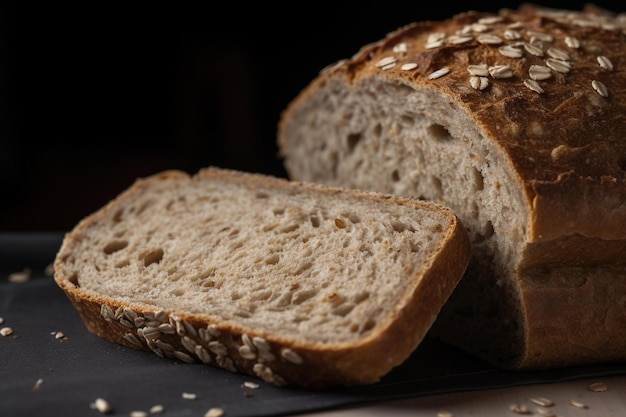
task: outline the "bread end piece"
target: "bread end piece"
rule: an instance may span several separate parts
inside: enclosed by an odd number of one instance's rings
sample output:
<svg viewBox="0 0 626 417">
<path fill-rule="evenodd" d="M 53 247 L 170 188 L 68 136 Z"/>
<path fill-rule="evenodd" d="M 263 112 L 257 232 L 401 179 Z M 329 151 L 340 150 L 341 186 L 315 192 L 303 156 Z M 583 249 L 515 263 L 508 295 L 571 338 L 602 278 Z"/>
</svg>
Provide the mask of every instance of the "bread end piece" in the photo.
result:
<svg viewBox="0 0 626 417">
<path fill-rule="evenodd" d="M 172 170 L 139 180 L 103 208 L 84 219 L 66 236 L 55 261 L 55 279 L 78 311 L 90 333 L 129 347 L 150 351 L 168 359 L 208 365 L 255 376 L 273 384 L 319 390 L 375 383 L 406 359 L 425 337 L 441 308 L 458 283 L 469 261 L 469 242 L 464 228 L 451 210 L 418 200 L 321 186 L 210 167 L 193 176 Z"/>
</svg>

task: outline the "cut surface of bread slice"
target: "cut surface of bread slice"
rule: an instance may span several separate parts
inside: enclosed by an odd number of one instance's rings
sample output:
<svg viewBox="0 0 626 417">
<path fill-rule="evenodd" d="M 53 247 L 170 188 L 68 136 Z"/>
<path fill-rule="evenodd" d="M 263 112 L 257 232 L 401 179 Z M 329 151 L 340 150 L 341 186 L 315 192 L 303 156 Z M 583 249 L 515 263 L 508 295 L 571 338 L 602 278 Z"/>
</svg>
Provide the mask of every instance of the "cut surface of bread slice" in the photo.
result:
<svg viewBox="0 0 626 417">
<path fill-rule="evenodd" d="M 318 389 L 374 383 L 407 358 L 419 344 L 469 264 L 469 242 L 465 231 L 452 210 L 413 199 L 292 182 L 274 177 L 209 167 L 193 175 L 171 169 L 139 180 L 104 207 L 81 221 L 66 235 L 55 261 L 55 280 L 76 307 L 89 330 L 99 336 L 130 347 L 152 351 L 163 357 L 207 364 L 256 376 L 274 384 Z"/>
<path fill-rule="evenodd" d="M 622 16 L 590 6 L 581 11 L 555 10 L 525 4 L 518 10 L 505 9 L 498 13 L 467 12 L 441 22 L 414 22 L 363 48 L 352 57 L 325 68 L 285 109 L 279 125 L 279 145 L 290 179 L 424 198 L 452 207 L 469 232 L 473 256 L 468 271 L 440 315 L 431 333 L 504 369 L 539 369 L 607 362 L 626 361 L 626 65 L 626 25 Z"/>
</svg>

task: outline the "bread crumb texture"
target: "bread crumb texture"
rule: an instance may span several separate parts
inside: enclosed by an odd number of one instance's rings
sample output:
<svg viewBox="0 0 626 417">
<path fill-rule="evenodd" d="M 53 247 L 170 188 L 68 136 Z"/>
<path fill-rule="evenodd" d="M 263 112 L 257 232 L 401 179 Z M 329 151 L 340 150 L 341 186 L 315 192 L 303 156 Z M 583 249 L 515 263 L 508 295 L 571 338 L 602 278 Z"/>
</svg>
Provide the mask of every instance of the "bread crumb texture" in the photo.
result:
<svg viewBox="0 0 626 417">
<path fill-rule="evenodd" d="M 63 277 L 82 292 L 103 295 L 130 305 L 142 304 L 153 308 L 201 315 L 295 338 L 308 337 L 311 341 L 340 343 L 360 338 L 378 325 L 379 318 L 384 318 L 402 302 L 402 294 L 413 284 L 415 274 L 428 266 L 450 224 L 449 213 L 419 208 L 412 204 L 378 204 L 378 200 L 312 192 L 304 187 L 278 192 L 272 182 L 232 182 L 200 176 L 194 179 L 176 177 L 137 182 L 132 191 L 77 228 L 63 252 Z M 131 328 L 136 315 L 124 316 L 111 310 L 106 316 L 127 321 Z"/>
</svg>

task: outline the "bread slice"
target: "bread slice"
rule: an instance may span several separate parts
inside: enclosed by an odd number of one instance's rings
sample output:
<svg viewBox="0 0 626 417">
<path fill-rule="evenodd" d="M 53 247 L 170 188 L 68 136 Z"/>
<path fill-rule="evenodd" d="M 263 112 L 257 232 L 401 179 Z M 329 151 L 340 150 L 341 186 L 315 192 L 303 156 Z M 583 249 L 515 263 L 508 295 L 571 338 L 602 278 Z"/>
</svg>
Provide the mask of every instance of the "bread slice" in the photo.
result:
<svg viewBox="0 0 626 417">
<path fill-rule="evenodd" d="M 374 383 L 404 361 L 421 341 L 466 269 L 470 256 L 467 235 L 454 213 L 447 208 L 413 199 L 299 183 L 273 177 L 209 167 L 192 176 L 174 169 L 140 180 L 100 210 L 85 218 L 65 238 L 55 261 L 55 279 L 81 315 L 88 329 L 99 336 L 133 348 L 153 351 L 160 356 L 211 365 L 256 376 L 274 384 L 318 389 Z"/>
<path fill-rule="evenodd" d="M 467 12 L 440 22 L 418 22 L 402 27 L 377 42 L 364 46 L 356 55 L 327 68 L 287 105 L 280 121 L 278 145 L 291 179 L 428 199 L 451 207 L 469 231 L 473 257 L 466 275 L 443 310 L 431 334 L 506 369 L 540 369 L 626 360 L 626 113 L 626 19 L 591 6 L 581 11 L 556 10 L 523 4 L 518 10 L 503 10 L 498 13 Z"/>
</svg>

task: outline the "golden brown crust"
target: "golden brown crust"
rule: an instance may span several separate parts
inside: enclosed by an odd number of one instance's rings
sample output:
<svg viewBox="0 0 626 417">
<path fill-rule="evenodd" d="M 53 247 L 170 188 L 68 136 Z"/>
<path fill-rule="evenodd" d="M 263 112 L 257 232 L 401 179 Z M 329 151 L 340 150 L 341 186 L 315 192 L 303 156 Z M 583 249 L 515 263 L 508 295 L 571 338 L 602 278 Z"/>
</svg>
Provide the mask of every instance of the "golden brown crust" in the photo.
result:
<svg viewBox="0 0 626 417">
<path fill-rule="evenodd" d="M 289 192 L 301 189 L 342 199 L 346 196 L 371 200 L 373 204 L 389 200 L 430 210 L 443 210 L 450 223 L 433 258 L 426 262 L 426 270 L 416 268 L 416 277 L 399 305 L 396 316 L 390 318 L 382 331 L 370 335 L 357 342 L 336 344 L 314 343 L 236 324 L 232 320 L 224 323 L 213 317 L 181 311 L 160 310 L 145 304 L 130 304 L 119 299 L 82 289 L 78 281 L 68 271 L 66 264 L 74 255 L 74 243 L 83 238 L 86 230 L 101 221 L 103 217 L 113 216 L 126 199 L 131 199 L 152 181 L 172 181 L 172 187 L 193 177 L 178 171 L 168 171 L 137 181 L 114 201 L 80 222 L 74 230 L 67 234 L 55 261 L 55 279 L 78 311 L 88 329 L 98 336 L 132 348 L 152 351 L 160 356 L 190 362 L 198 362 L 256 376 L 277 385 L 297 386 L 317 390 L 373 383 L 405 360 L 420 342 L 431 325 L 440 309 L 461 277 L 469 260 L 469 243 L 465 231 L 456 217 L 451 211 L 411 199 L 406 199 L 369 193 L 327 188 L 319 185 L 288 182 L 284 180 L 260 175 L 208 168 L 197 173 L 198 178 L 214 178 L 270 185 L 277 192 Z"/>
<path fill-rule="evenodd" d="M 624 308 L 624 294 L 626 294 L 626 264 L 620 265 L 549 267 L 526 270 L 520 277 L 522 301 L 528 306 L 525 310 L 526 346 L 525 355 L 519 360 L 525 369 L 541 369 L 602 363 L 623 362 L 625 358 L 626 340 L 626 312 Z"/>
<path fill-rule="evenodd" d="M 418 88 L 436 88 L 471 115 L 486 136 L 504 151 L 526 194 L 529 207 L 536 212 L 529 238 L 533 240 L 547 240 L 563 235 L 574 233 L 614 240 L 626 238 L 626 209 L 622 203 L 626 196 L 626 141 L 622 140 L 626 127 L 626 24 L 612 14 L 592 7 L 582 12 L 573 13 L 525 5 L 518 10 L 503 10 L 497 15 L 475 12 L 464 13 L 442 22 L 416 22 L 392 32 L 382 41 L 365 46 L 351 59 L 330 67 L 308 86 L 283 115 L 281 123 L 289 122 L 289 111 L 307 100 L 330 77 L 344 76 L 353 81 L 381 74 L 393 80 Z M 468 66 L 484 64 L 489 67 L 508 65 L 512 71 L 511 77 L 503 78 L 486 75 L 488 85 L 483 91 L 471 87 Z M 544 93 L 537 93 L 524 84 L 529 78 L 531 66 L 558 68 L 564 61 L 567 69 L 549 70 L 550 78 L 537 81 Z M 485 38 L 482 42 L 480 36 L 471 36 L 464 42 L 459 34 L 472 25 L 483 25 Z M 520 52 L 520 57 L 510 58 L 499 51 L 503 47 L 514 48 Z M 613 195 L 608 208 L 588 196 L 607 196 Z M 595 90 L 593 83 L 598 81 L 605 85 L 608 96 L 604 97 Z M 448 38 L 439 44 L 428 38 L 439 32 Z M 450 71 L 439 78 L 429 79 L 432 74 L 445 67 Z M 540 41 L 541 47 L 528 52 L 525 45 Z M 279 138 L 283 147 L 288 146 L 283 138 Z"/>
</svg>

